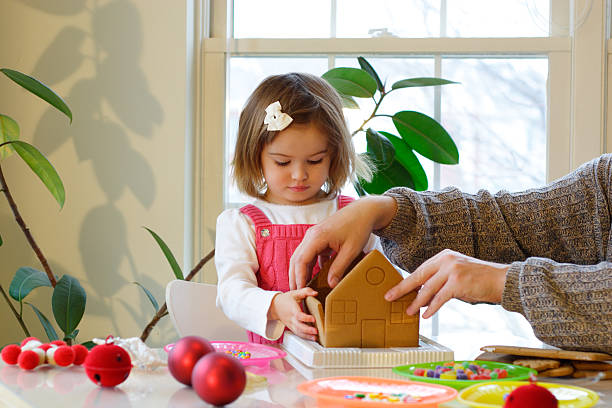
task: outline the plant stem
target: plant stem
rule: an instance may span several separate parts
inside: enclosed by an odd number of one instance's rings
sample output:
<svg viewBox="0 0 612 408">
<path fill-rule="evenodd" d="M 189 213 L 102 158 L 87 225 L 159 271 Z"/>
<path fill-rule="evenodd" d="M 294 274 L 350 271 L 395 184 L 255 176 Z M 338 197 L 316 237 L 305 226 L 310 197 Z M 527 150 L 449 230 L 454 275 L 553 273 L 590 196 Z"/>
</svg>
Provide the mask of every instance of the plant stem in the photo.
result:
<svg viewBox="0 0 612 408">
<path fill-rule="evenodd" d="M 164 304 L 160 308 L 152 319 L 147 325 L 143 331 L 140 337 L 141 341 L 145 342 L 153 328 L 158 322 L 162 318 L 168 314 L 167 309 L 167 305 L 165 301 Z M 185 278 L 186 281 L 191 281 L 193 278 L 202 268 L 209 260 L 213 258 L 215 251 L 214 247 L 206 256 L 204 256 Z"/>
<path fill-rule="evenodd" d="M 15 309 L 3 288 L 1 284 L 0 285 L 0 291 L 16 318 L 21 327 L 24 332 L 26 337 L 30 337 L 31 336 L 22 318 Z"/>
<path fill-rule="evenodd" d="M 27 240 L 41 263 L 47 275 L 52 286 L 56 287 L 56 281 L 49 265 L 45 257 L 35 241 L 29 229 L 26 225 L 17 208 L 17 206 L 9 190 L 4 177 L 1 166 L 0 167 L 0 188 L 4 193 L 7 199 L 16 221 L 21 228 L 25 235 Z"/>
<path fill-rule="evenodd" d="M 352 133 L 351 136 L 355 136 L 358 132 L 363 131 L 364 126 L 373 118 L 376 116 L 376 112 L 377 112 L 380 106 L 383 99 L 387 93 L 383 90 L 381 93 L 380 98 L 376 103 L 375 107 L 372 112 L 370 116 L 370 117 L 365 120 L 364 121 L 359 128 Z"/>
</svg>

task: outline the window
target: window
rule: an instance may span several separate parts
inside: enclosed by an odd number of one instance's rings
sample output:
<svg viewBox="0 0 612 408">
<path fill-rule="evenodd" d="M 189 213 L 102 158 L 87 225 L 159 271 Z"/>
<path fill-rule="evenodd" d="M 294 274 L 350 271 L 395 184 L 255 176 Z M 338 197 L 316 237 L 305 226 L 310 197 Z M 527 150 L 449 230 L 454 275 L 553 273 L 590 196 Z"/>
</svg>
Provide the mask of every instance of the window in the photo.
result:
<svg viewBox="0 0 612 408">
<path fill-rule="evenodd" d="M 422 158 L 432 190 L 454 185 L 469 193 L 484 188 L 494 191 L 501 189 L 516 190 L 542 185 L 606 151 L 605 120 L 607 41 L 607 2 L 600 0 L 460 0 L 313 0 L 306 2 L 295 0 L 210 0 L 203 49 L 202 155 L 199 162 L 203 170 L 200 199 L 202 210 L 200 246 L 209 246 L 214 237 L 215 218 L 224 207 L 241 205 L 245 199 L 228 182 L 228 162 L 231 157 L 239 112 L 247 97 L 261 79 L 269 75 L 298 70 L 319 75 L 335 66 L 357 66 L 356 56 L 364 56 L 387 82 L 410 77 L 437 76 L 461 83 L 442 87 L 401 90 L 384 102 L 386 111 L 417 110 L 439 119 L 458 145 L 460 164 L 455 166 L 441 166 Z M 531 336 L 529 327 L 521 317 L 504 311 L 498 306 L 469 306 L 453 300 L 438 314 L 441 327 L 475 331 L 482 336 L 488 329 L 507 332 L 510 338 Z M 368 108 L 360 101 L 363 112 L 346 111 L 349 127 L 355 130 Z M 436 325 L 422 320 L 424 334 L 437 332 Z M 354 138 L 357 149 L 365 149 L 362 136 Z M 380 130 L 391 123 L 375 124 Z"/>
</svg>

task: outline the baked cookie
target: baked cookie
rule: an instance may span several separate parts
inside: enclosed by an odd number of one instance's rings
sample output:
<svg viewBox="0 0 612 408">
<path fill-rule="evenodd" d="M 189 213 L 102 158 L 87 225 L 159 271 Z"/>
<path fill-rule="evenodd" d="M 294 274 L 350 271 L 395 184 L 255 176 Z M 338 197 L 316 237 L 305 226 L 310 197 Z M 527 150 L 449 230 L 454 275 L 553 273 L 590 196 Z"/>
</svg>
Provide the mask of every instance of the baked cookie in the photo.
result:
<svg viewBox="0 0 612 408">
<path fill-rule="evenodd" d="M 571 361 L 576 370 L 587 370 L 604 371 L 608 371 L 612 370 L 612 364 L 604 362 L 598 362 L 592 361 L 588 362 L 584 361 Z"/>
<path fill-rule="evenodd" d="M 513 361 L 513 364 L 522 366 L 534 369 L 539 372 L 546 370 L 553 369 L 560 367 L 560 361 L 551 359 L 518 359 Z"/>
<path fill-rule="evenodd" d="M 550 369 L 539 372 L 538 373 L 538 377 L 559 377 L 571 375 L 574 371 L 574 367 L 570 364 L 564 364 L 557 368 Z"/>
</svg>

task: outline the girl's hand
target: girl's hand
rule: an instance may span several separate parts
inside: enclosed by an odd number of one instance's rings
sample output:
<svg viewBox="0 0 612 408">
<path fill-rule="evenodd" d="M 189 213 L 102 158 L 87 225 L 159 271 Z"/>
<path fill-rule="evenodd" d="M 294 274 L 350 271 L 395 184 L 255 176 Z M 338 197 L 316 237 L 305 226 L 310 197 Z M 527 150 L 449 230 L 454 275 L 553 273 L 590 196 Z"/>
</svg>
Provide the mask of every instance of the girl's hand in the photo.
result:
<svg viewBox="0 0 612 408">
<path fill-rule="evenodd" d="M 294 333 L 300 337 L 310 340 L 316 341 L 317 329 L 307 323 L 315 324 L 315 318 L 311 315 L 303 312 L 300 307 L 300 302 L 308 296 L 316 296 L 317 292 L 310 287 L 306 287 L 301 289 L 278 294 L 273 299 L 268 314 L 268 318 L 272 320 L 279 320 Z"/>
<path fill-rule="evenodd" d="M 416 270 L 397 285 L 389 290 L 385 295 L 386 301 L 393 301 L 418 288 L 418 295 L 405 312 L 410 315 L 417 314 L 422 306 L 429 306 L 421 317 L 428 318 L 438 311 L 442 305 L 452 298 L 456 298 L 471 303 L 483 302 L 500 303 L 504 289 L 506 273 L 510 266 L 501 264 L 479 260 L 451 250 L 445 249 L 423 263 Z"/>
</svg>

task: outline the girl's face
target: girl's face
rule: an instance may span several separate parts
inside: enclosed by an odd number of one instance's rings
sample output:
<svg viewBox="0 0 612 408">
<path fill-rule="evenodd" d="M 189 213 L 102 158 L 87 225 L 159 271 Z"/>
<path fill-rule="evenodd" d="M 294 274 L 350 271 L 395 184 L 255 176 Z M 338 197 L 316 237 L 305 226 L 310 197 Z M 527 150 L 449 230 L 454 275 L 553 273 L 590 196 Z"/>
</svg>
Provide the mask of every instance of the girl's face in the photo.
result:
<svg viewBox="0 0 612 408">
<path fill-rule="evenodd" d="M 263 170 L 263 175 L 267 185 L 266 200 L 272 203 L 290 205 L 304 205 L 316 202 L 323 195 L 321 188 L 328 178 L 330 165 L 330 158 L 327 137 L 312 123 L 306 124 L 293 124 L 278 133 L 271 143 L 265 146 L 261 154 L 261 159 Z"/>
</svg>

